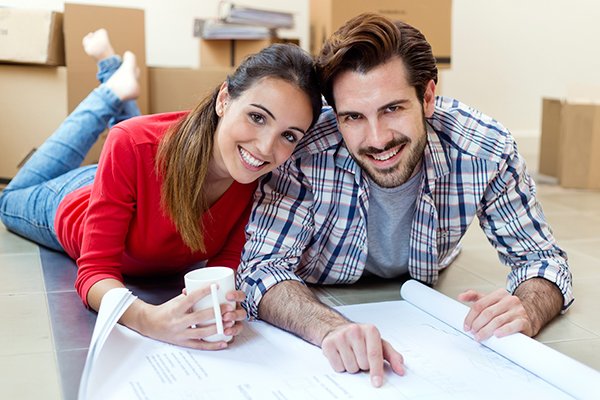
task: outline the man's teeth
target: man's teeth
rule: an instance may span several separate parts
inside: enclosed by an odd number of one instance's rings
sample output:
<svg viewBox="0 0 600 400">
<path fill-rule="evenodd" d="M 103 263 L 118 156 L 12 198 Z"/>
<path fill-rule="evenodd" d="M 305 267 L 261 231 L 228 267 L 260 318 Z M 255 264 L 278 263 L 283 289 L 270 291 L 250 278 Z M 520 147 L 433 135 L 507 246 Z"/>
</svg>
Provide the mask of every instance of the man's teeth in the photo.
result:
<svg viewBox="0 0 600 400">
<path fill-rule="evenodd" d="M 257 167 L 259 167 L 266 163 L 265 162 L 257 159 L 244 149 L 240 147 L 240 153 L 244 161 L 252 166 Z"/>
<path fill-rule="evenodd" d="M 399 152 L 400 148 L 401 147 L 398 147 L 392 151 L 386 153 L 382 153 L 374 154 L 372 156 L 373 158 L 379 161 L 384 161 L 389 159 L 394 156 Z"/>
</svg>

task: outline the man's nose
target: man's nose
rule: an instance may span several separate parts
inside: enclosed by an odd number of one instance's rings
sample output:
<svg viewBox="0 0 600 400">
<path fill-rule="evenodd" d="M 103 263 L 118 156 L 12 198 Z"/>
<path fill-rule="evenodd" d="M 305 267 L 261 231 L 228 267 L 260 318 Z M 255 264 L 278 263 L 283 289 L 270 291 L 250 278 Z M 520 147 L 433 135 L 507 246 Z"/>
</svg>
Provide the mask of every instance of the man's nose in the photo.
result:
<svg viewBox="0 0 600 400">
<path fill-rule="evenodd" d="M 380 149 L 384 149 L 387 144 L 394 139 L 392 130 L 385 124 L 378 120 L 372 120 L 368 126 L 367 139 L 366 141 L 368 146 Z"/>
</svg>

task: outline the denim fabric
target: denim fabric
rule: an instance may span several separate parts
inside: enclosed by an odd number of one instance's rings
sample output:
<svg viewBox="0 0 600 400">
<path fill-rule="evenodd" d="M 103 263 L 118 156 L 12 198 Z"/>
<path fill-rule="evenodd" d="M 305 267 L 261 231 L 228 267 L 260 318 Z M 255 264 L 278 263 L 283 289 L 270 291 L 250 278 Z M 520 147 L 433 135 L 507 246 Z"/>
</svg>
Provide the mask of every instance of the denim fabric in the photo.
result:
<svg viewBox="0 0 600 400">
<path fill-rule="evenodd" d="M 98 62 L 98 71 L 96 77 L 100 83 L 104 83 L 119 67 L 122 61 L 119 55 L 114 55 Z M 123 107 L 121 112 L 110 120 L 108 126 L 111 127 L 117 123 L 132 117 L 140 115 L 140 111 L 135 100 L 128 100 L 123 103 Z"/>
<path fill-rule="evenodd" d="M 54 222 L 57 208 L 64 197 L 75 190 L 92 183 L 95 177 L 96 165 L 80 167 L 84 158 L 111 120 L 117 117 L 122 120 L 140 114 L 134 101 L 126 102 L 131 113 L 127 113 L 124 105 L 114 93 L 102 84 L 90 93 L 22 167 L 0 195 L 0 219 L 9 230 L 55 250 L 62 250 L 54 228 Z M 120 66 L 120 59 L 99 65 L 98 77 L 105 81 Z"/>
</svg>

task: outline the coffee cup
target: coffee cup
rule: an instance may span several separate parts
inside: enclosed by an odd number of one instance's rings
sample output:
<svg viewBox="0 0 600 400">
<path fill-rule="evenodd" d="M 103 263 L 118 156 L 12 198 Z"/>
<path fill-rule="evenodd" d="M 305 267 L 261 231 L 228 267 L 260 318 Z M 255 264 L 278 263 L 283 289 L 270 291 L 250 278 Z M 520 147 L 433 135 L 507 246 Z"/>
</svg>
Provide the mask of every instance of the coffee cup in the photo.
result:
<svg viewBox="0 0 600 400">
<path fill-rule="evenodd" d="M 214 319 L 202 322 L 200 325 L 207 325 L 216 324 L 218 333 L 202 339 L 210 342 L 223 341 L 230 341 L 232 336 L 224 335 L 222 317 L 220 307 L 223 304 L 229 304 L 236 307 L 235 301 L 226 301 L 226 294 L 231 291 L 235 290 L 234 272 L 233 269 L 225 267 L 206 267 L 187 272 L 184 277 L 185 285 L 188 295 L 193 292 L 207 287 L 211 287 L 211 293 L 198 301 L 193 307 L 194 311 L 206 309 L 213 309 L 215 318 Z"/>
</svg>

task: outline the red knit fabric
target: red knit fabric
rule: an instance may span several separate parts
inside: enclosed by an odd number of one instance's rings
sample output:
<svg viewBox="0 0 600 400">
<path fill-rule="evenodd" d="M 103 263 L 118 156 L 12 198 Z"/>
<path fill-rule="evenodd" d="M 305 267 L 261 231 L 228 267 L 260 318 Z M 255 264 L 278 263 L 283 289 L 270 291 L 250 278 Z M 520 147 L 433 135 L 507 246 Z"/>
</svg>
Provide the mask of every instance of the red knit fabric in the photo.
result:
<svg viewBox="0 0 600 400">
<path fill-rule="evenodd" d="M 186 112 L 178 112 L 137 117 L 123 122 L 112 129 L 104 146 L 94 184 L 80 188 L 64 198 L 57 211 L 55 226 L 59 240 L 68 254 L 77 261 L 78 273 L 75 286 L 83 301 L 87 306 L 87 294 L 92 285 L 102 279 L 111 278 L 123 281 L 123 275 L 146 276 L 177 273 L 194 263 L 203 260 L 208 260 L 208 265 L 221 265 L 237 269 L 245 240 L 244 229 L 248 219 L 256 183 L 244 185 L 234 182 L 203 216 L 206 251 L 192 253 L 182 240 L 170 219 L 166 217 L 160 206 L 160 189 L 162 181 L 155 171 L 155 160 L 159 141 L 171 125 L 184 116 Z"/>
</svg>

